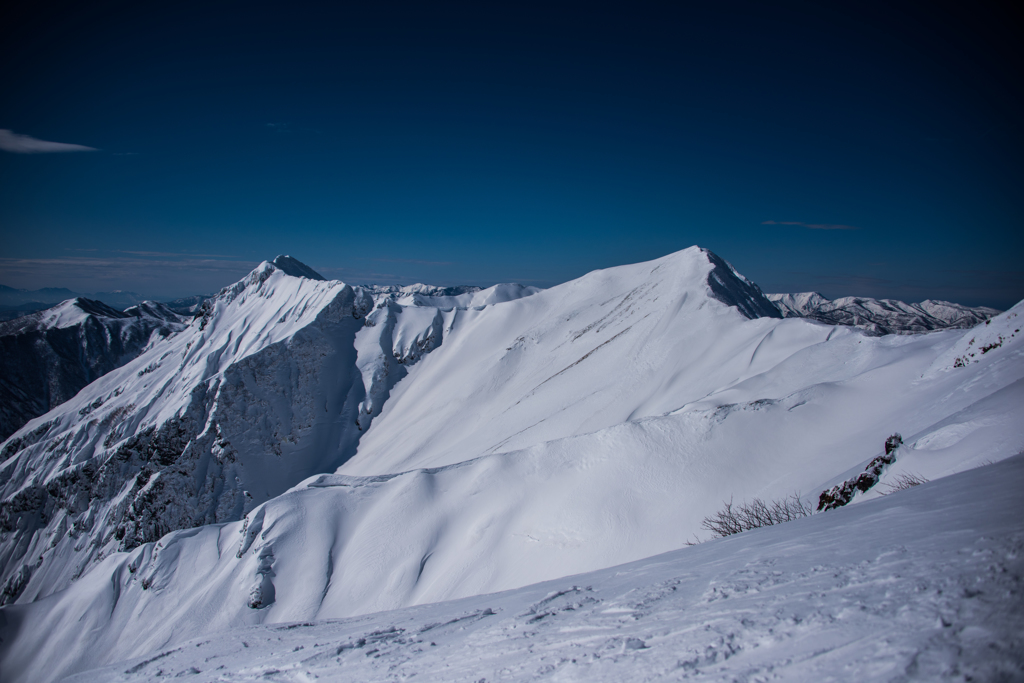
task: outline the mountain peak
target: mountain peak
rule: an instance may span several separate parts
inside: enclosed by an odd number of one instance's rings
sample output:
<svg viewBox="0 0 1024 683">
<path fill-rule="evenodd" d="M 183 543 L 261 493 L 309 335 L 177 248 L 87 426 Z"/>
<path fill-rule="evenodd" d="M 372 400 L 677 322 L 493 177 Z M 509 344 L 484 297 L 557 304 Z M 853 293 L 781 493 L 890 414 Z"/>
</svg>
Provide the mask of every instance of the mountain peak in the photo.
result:
<svg viewBox="0 0 1024 683">
<path fill-rule="evenodd" d="M 271 262 L 274 266 L 286 274 L 295 277 L 303 277 L 309 279 L 323 281 L 327 279 L 308 266 L 293 257 L 286 255 L 279 255 Z"/>
</svg>

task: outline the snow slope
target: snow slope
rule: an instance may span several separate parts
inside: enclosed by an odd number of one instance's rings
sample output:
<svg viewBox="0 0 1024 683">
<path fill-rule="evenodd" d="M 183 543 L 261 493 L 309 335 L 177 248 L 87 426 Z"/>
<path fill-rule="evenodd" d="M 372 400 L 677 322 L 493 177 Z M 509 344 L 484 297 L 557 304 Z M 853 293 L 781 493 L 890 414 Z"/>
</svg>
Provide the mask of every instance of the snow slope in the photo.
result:
<svg viewBox="0 0 1024 683">
<path fill-rule="evenodd" d="M 158 302 L 145 302 L 121 312 L 98 301 L 75 297 L 43 311 L 0 323 L 0 439 L 5 439 L 27 422 L 69 399 L 92 381 L 135 358 L 149 346 L 184 328 L 185 319 Z"/>
<path fill-rule="evenodd" d="M 364 395 L 359 400 L 360 417 L 375 415 L 355 454 L 333 474 L 319 474 L 247 511 L 243 521 L 177 531 L 155 542 L 94 558 L 100 562 L 66 590 L 51 595 L 57 582 L 32 575 L 15 608 L 19 646 L 43 660 L 59 648 L 65 671 L 116 661 L 238 626 L 357 615 L 508 589 L 655 555 L 684 545 L 723 501 L 802 494 L 810 498 L 878 456 L 889 433 L 902 432 L 906 443 L 883 483 L 906 461 L 921 475 L 935 479 L 1024 449 L 1024 349 L 1016 332 L 974 362 L 958 366 L 952 354 L 981 333 L 977 330 L 880 337 L 805 320 L 758 317 L 761 312 L 778 314 L 756 288 L 710 252 L 694 248 L 652 262 L 600 271 L 564 285 L 482 309 L 395 309 L 391 299 L 374 303 L 353 343 Z M 402 371 L 367 375 L 364 359 L 389 355 Z M 1020 304 L 982 328 L 1006 331 L 1016 324 Z M 320 288 L 332 284 L 288 278 L 289 286 Z M 387 400 L 374 404 L 374 381 Z"/>
<path fill-rule="evenodd" d="M 510 451 L 565 437 L 584 434 L 646 416 L 662 414 L 775 363 L 767 349 L 753 362 L 752 355 L 761 339 L 780 322 L 778 313 L 756 288 L 715 255 L 696 247 L 650 262 L 596 271 L 579 279 L 484 311 L 458 311 L 447 343 L 416 369 L 414 380 L 401 383 L 381 414 L 382 426 L 367 433 L 344 472 L 350 474 L 376 474 L 452 464 L 490 453 Z M 823 341 L 833 330 L 802 324 L 790 326 L 796 338 L 781 343 L 789 350 Z"/>
<path fill-rule="evenodd" d="M 816 292 L 805 292 L 794 294 L 767 294 L 768 298 L 774 303 L 785 317 L 802 317 L 829 324 L 839 324 L 857 326 L 874 335 L 918 333 L 932 330 L 952 328 L 965 329 L 981 323 L 997 314 L 998 310 L 987 307 L 970 307 L 943 301 L 928 300 L 915 304 L 909 304 L 898 300 L 855 297 L 845 297 L 830 301 Z"/>
<path fill-rule="evenodd" d="M 622 681 L 626 680 L 1005 681 L 1024 679 L 1024 506 L 1018 493 L 1024 482 L 1024 458 L 1018 456 L 1002 463 L 965 472 L 878 500 L 587 574 L 561 578 L 515 590 L 337 621 L 301 622 L 213 632 L 196 641 L 161 643 L 118 664 L 72 677 L 76 683 L 184 678 L 193 681 L 425 680 L 457 682 L 539 680 Z M 45 643 L 45 659 L 50 673 L 61 672 L 77 650 L 88 644 L 92 654 L 81 666 L 103 663 L 87 634 L 107 611 L 125 612 L 124 597 L 139 581 L 122 569 L 111 586 L 104 574 L 82 580 L 97 582 L 85 621 L 72 631 L 62 625 L 79 614 L 53 602 L 36 628 L 52 627 L 58 636 Z M 16 629 L 25 609 L 19 606 L 2 613 L 6 620 L 4 674 L 17 680 L 36 644 L 30 631 Z"/>
</svg>

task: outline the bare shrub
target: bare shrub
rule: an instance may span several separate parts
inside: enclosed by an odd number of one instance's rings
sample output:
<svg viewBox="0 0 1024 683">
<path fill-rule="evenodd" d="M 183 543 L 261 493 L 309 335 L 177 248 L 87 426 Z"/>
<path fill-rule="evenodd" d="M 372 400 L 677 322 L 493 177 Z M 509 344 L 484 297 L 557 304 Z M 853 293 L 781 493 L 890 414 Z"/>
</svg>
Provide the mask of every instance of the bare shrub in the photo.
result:
<svg viewBox="0 0 1024 683">
<path fill-rule="evenodd" d="M 893 482 L 887 484 L 888 489 L 884 495 L 911 488 L 930 481 L 923 476 L 909 473 L 902 473 L 895 477 Z"/>
<path fill-rule="evenodd" d="M 724 537 L 752 529 L 779 524 L 810 515 L 812 511 L 811 506 L 804 503 L 800 496 L 794 494 L 781 500 L 765 501 L 756 497 L 749 503 L 734 505 L 732 501 L 725 503 L 723 509 L 702 521 L 702 528 L 712 533 L 712 537 Z"/>
</svg>

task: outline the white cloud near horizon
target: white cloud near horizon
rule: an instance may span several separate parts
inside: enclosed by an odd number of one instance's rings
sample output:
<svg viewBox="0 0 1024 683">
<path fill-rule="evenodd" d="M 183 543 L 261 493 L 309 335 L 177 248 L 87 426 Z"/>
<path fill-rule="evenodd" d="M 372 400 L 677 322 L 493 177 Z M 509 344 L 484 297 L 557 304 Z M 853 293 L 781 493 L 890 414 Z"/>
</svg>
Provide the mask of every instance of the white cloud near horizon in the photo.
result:
<svg viewBox="0 0 1024 683">
<path fill-rule="evenodd" d="M 18 134 L 8 129 L 0 129 L 0 150 L 15 153 L 27 154 L 42 153 L 90 152 L 98 149 L 82 145 L 41 140 L 28 135 Z"/>
</svg>

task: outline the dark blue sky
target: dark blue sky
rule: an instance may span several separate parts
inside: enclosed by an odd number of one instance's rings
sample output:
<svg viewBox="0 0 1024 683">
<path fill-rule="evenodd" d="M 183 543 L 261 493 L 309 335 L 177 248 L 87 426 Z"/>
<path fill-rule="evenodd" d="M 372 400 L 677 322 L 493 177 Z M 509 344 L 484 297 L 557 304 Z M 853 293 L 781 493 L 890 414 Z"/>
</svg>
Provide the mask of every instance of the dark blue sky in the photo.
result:
<svg viewBox="0 0 1024 683">
<path fill-rule="evenodd" d="M 1005 308 L 1024 297 L 1020 26 L 1011 15 L 976 4 L 932 4 L 925 12 L 893 4 L 763 3 L 554 4 L 498 3 L 71 3 L 42 1 L 7 11 L 0 27 L 2 149 L 35 144 L 17 135 L 96 148 L 93 152 L 0 153 L 0 283 L 17 287 L 65 286 L 80 292 L 123 289 L 164 297 L 210 291 L 233 281 L 259 261 L 287 252 L 332 277 L 357 282 L 491 283 L 511 280 L 548 287 L 597 268 L 653 258 L 695 244 L 711 248 L 768 291 L 818 290 L 827 296 L 860 295 L 918 300 L 936 298 Z"/>
</svg>

